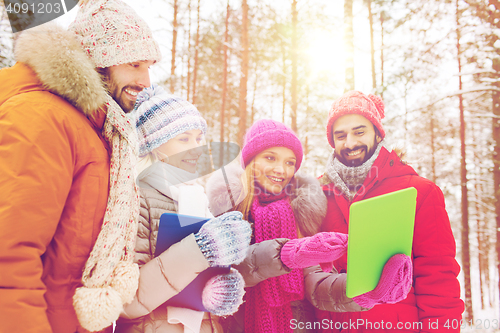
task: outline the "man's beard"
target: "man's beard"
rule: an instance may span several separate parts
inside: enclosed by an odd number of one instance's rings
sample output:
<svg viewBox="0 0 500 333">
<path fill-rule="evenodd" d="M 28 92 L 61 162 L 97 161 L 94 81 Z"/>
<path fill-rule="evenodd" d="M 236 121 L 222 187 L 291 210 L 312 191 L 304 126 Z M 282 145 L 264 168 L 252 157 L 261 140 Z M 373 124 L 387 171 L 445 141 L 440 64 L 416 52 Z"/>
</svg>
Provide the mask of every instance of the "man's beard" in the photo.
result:
<svg viewBox="0 0 500 333">
<path fill-rule="evenodd" d="M 378 144 L 375 135 L 374 139 L 374 143 L 371 148 L 372 149 L 368 149 L 367 145 L 361 145 L 357 146 L 352 149 L 347 148 L 343 149 L 340 153 L 335 152 L 337 159 L 345 165 L 349 167 L 357 167 L 363 164 L 364 163 L 373 156 L 374 153 L 377 148 Z M 344 156 L 353 151 L 355 151 L 359 149 L 364 149 L 366 153 L 365 154 L 364 158 L 362 159 L 347 160 Z"/>
<path fill-rule="evenodd" d="M 108 68 L 104 68 L 98 71 L 100 75 L 106 91 L 120 107 L 126 114 L 133 110 L 135 103 L 128 103 L 128 101 L 124 101 L 123 94 L 125 94 L 124 90 L 128 88 L 132 88 L 132 86 L 123 87 L 120 91 L 116 86 L 113 81 L 109 73 Z"/>
<path fill-rule="evenodd" d="M 125 93 L 124 89 L 130 89 L 133 87 L 131 86 L 126 86 L 120 90 L 116 90 L 112 92 L 108 92 L 111 96 L 121 108 L 125 113 L 128 113 L 134 109 L 135 104 L 136 103 L 129 100 L 124 97 L 126 93 Z"/>
</svg>

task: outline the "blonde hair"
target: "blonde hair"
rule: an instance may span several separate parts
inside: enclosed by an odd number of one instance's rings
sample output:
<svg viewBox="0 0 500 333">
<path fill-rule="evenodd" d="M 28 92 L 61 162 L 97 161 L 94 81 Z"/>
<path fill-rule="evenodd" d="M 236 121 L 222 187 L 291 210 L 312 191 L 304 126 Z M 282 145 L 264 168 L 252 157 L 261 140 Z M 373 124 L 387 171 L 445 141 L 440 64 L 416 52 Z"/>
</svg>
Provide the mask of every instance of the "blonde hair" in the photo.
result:
<svg viewBox="0 0 500 333">
<path fill-rule="evenodd" d="M 136 175 L 141 175 L 141 173 L 155 162 L 156 162 L 157 159 L 155 157 L 152 153 L 148 153 L 148 154 L 138 159 L 138 161 L 135 167 Z"/>
<path fill-rule="evenodd" d="M 247 194 L 244 198 L 240 203 L 236 205 L 235 210 L 241 212 L 243 215 L 243 219 L 248 220 L 250 214 L 251 206 L 253 202 L 255 195 L 255 172 L 254 167 L 255 163 L 253 159 L 246 167 L 244 173 L 242 174 L 241 179 L 243 186 L 243 190 L 240 195 L 241 196 Z"/>
</svg>

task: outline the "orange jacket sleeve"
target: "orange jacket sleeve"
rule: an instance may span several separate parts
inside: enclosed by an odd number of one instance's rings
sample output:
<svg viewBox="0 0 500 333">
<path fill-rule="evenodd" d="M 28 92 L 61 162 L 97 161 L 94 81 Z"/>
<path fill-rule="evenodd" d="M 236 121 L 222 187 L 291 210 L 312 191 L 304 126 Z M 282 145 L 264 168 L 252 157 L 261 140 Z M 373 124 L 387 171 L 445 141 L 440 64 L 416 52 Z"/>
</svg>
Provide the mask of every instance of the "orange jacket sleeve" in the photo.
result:
<svg viewBox="0 0 500 333">
<path fill-rule="evenodd" d="M 44 297 L 45 287 L 42 281 L 43 265 L 43 255 L 57 228 L 72 181 L 73 160 L 70 144 L 66 137 L 66 132 L 61 122 L 47 114 L 45 103 L 50 102 L 51 94 L 47 92 L 36 92 L 28 95 L 36 98 L 26 99 L 19 95 L 0 105 L 0 272 L 0 332 L 52 332 L 46 313 L 46 303 Z"/>
</svg>

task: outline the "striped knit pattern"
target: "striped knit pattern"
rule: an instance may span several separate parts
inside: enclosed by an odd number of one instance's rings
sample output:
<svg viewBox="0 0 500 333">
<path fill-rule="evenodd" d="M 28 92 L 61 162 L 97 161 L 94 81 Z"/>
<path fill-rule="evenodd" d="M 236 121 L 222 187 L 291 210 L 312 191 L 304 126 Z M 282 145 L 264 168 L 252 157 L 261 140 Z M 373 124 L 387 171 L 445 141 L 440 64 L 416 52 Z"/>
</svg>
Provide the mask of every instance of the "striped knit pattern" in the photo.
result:
<svg viewBox="0 0 500 333">
<path fill-rule="evenodd" d="M 159 62 L 161 58 L 159 46 L 152 36 L 152 32 L 144 20 L 139 17 L 132 8 L 120 0 L 83 0 L 79 2 L 80 7 L 74 22 L 69 26 L 69 30 L 75 32 L 77 38 L 85 52 L 94 63 L 96 67 L 103 68 L 121 64 L 145 60 L 153 60 Z"/>
<path fill-rule="evenodd" d="M 152 87 L 144 89 L 138 96 L 134 111 L 136 119 L 136 125 L 139 137 L 139 154 L 141 157 L 146 155 L 173 138 L 189 130 L 200 129 L 205 135 L 207 130 L 207 124 L 195 106 L 184 99 L 168 93 L 161 87 L 157 85 L 153 85 Z"/>
<path fill-rule="evenodd" d="M 225 266 L 233 264 L 239 264 L 245 259 L 251 236 L 251 228 L 249 223 L 242 219 L 242 213 L 237 211 L 233 211 L 214 218 L 204 224 L 195 235 L 196 241 L 201 251 L 211 266 Z"/>
<path fill-rule="evenodd" d="M 288 274 L 278 277 L 270 278 L 247 290 L 245 312 L 245 332 L 268 333 L 292 332 L 290 321 L 292 317 L 291 302 L 303 299 L 304 293 L 303 273 L 301 269 L 295 269 Z M 255 228 L 255 239 L 256 243 L 269 239 L 282 238 L 297 239 L 297 229 L 294 215 L 285 190 L 279 196 L 263 194 L 255 198 L 251 210 Z"/>
<path fill-rule="evenodd" d="M 335 149 L 333 137 L 333 124 L 341 116 L 349 114 L 358 114 L 365 117 L 367 119 L 377 128 L 380 133 L 382 139 L 386 136 L 381 122 L 385 115 L 384 109 L 385 109 L 383 100 L 379 97 L 371 94 L 366 95 L 358 91 L 349 91 L 333 102 L 329 112 L 327 124 L 326 128 L 328 141 L 333 148 Z"/>
</svg>

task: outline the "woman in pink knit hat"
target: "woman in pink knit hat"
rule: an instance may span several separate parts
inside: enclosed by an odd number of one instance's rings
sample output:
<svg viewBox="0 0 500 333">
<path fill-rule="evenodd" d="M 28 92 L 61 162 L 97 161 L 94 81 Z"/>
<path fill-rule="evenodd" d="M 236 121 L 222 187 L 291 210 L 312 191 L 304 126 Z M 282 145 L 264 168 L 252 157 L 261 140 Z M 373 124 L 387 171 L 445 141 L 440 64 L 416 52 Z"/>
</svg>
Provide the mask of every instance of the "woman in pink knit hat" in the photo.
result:
<svg viewBox="0 0 500 333">
<path fill-rule="evenodd" d="M 296 173 L 302 163 L 303 151 L 300 141 L 292 130 L 283 124 L 269 119 L 264 119 L 254 123 L 246 134 L 241 160 L 243 169 L 235 165 L 225 167 L 225 179 L 222 173 L 217 173 L 207 182 L 207 193 L 210 203 L 210 210 L 216 215 L 232 210 L 241 211 L 244 219 L 253 223 L 253 237 L 251 246 L 246 259 L 236 267 L 244 277 L 246 289 L 245 302 L 236 315 L 225 320 L 225 332 L 249 332 L 256 333 L 293 332 L 293 322 L 305 322 L 314 320 L 314 310 L 304 298 L 304 281 L 302 268 L 322 263 L 326 266 L 345 252 L 348 237 L 337 237 L 337 233 L 324 233 L 316 234 L 326 213 L 326 198 L 315 178 Z M 362 309 L 358 306 L 347 310 L 355 311 Z M 295 332 L 306 332 L 298 329 Z M 305 236 L 314 236 L 299 239 Z"/>
</svg>

